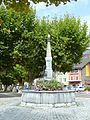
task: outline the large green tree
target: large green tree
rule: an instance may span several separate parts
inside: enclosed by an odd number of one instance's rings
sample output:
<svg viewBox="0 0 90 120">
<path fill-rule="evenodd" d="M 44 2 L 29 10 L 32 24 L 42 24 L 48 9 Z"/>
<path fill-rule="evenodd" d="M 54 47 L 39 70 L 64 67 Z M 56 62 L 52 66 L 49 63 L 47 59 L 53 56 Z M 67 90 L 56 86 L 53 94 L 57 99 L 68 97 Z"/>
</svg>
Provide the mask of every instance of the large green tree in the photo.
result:
<svg viewBox="0 0 90 120">
<path fill-rule="evenodd" d="M 0 8 L 0 74 L 1 76 L 5 76 L 4 79 L 7 75 L 7 78 L 11 77 L 12 70 L 17 72 L 14 74 L 18 74 L 18 75 L 20 79 L 26 78 L 26 73 L 28 74 L 28 78 L 30 82 L 36 78 L 41 76 L 42 71 L 44 71 L 45 67 L 45 61 L 47 42 L 47 40 L 48 32 L 51 36 L 51 43 L 53 62 L 53 70 L 56 71 L 66 72 L 71 70 L 73 65 L 74 64 L 79 62 L 81 57 L 82 57 L 82 54 L 86 48 L 88 43 L 87 28 L 87 27 L 86 23 L 81 24 L 80 19 L 76 19 L 75 17 L 67 15 L 63 18 L 55 18 L 50 21 L 49 20 L 44 18 L 40 20 L 35 17 L 35 11 L 33 10 L 28 11 L 30 12 L 16 12 L 12 9 L 8 10 L 4 8 Z M 23 68 L 23 71 L 21 71 L 21 68 Z M 23 73 L 23 78 L 21 76 Z M 18 77 L 14 76 L 17 78 L 19 78 Z M 18 64 L 19 66 L 16 65 Z"/>
<path fill-rule="evenodd" d="M 34 26 L 35 12 L 35 11 L 30 9 L 30 12 L 29 10 L 28 14 L 25 12 L 16 12 L 13 10 L 12 9 L 8 10 L 2 6 L 1 8 L 0 6 L 0 77 L 2 81 L 3 84 L 3 81 L 6 81 L 6 78 L 10 80 L 12 79 L 9 79 L 10 77 L 9 73 L 12 73 L 13 69 L 14 71 L 14 66 L 16 66 L 15 64 L 19 62 L 20 63 L 21 63 L 20 61 L 16 62 L 13 56 L 13 52 L 15 47 L 16 47 L 16 45 L 23 41 L 23 37 L 22 37 L 25 32 L 26 31 L 31 32 L 29 31 L 33 31 Z M 7 85 L 11 82 L 7 81 L 6 83 Z M 12 82 L 13 84 L 13 81 Z M 5 85 L 5 82 L 4 83 Z"/>
<path fill-rule="evenodd" d="M 53 65 L 53 70 L 56 71 L 66 72 L 72 70 L 73 63 L 74 64 L 75 64 L 79 62 L 82 57 L 82 54 L 85 50 L 89 42 L 87 34 L 87 27 L 86 23 L 85 23 L 81 25 L 80 19 L 76 19 L 75 17 L 71 17 L 68 15 L 67 15 L 63 18 L 58 19 L 56 18 L 51 21 L 44 19 L 43 19 L 40 21 L 36 20 L 35 23 L 35 27 L 33 33 L 30 33 L 28 32 L 23 35 L 24 39 L 24 42 L 19 44 L 15 47 L 14 56 L 22 61 L 23 65 L 26 65 L 26 68 L 30 68 L 28 69 L 30 77 L 29 76 L 30 80 L 33 80 L 35 78 L 40 76 L 41 75 L 40 72 L 45 70 L 45 65 L 46 47 L 48 32 L 51 36 L 51 45 L 52 49 Z M 32 36 L 31 38 L 29 37 Z M 26 51 L 28 52 L 23 52 Z M 25 40 L 26 38 L 26 42 Z M 16 51 L 18 52 L 15 52 Z"/>
<path fill-rule="evenodd" d="M 13 67 L 14 69 L 12 72 L 12 77 L 13 77 L 15 82 L 23 85 L 24 82 L 27 81 L 28 81 L 28 71 L 25 70 L 24 66 L 22 66 L 18 64 L 17 64 Z M 18 81 L 17 82 L 17 80 L 18 80 Z"/>
<path fill-rule="evenodd" d="M 31 81 L 36 78 L 41 76 L 40 72 L 44 70 L 45 62 L 46 46 L 47 37 L 49 25 L 48 25 L 49 23 L 44 20 L 41 21 L 41 22 L 37 19 L 36 19 L 33 25 L 34 25 L 32 29 L 31 30 L 31 31 L 28 30 L 30 26 L 26 26 L 26 28 L 24 29 L 26 29 L 22 35 L 23 41 L 19 42 L 15 48 L 13 53 L 14 57 L 16 60 L 17 63 L 19 61 L 20 63 L 18 64 L 22 64 L 27 69 L 28 73 L 29 81 Z"/>
<path fill-rule="evenodd" d="M 78 63 L 82 57 L 82 54 L 85 50 L 88 44 L 89 40 L 87 34 L 87 28 L 88 28 L 86 23 L 82 24 L 81 23 L 80 19 L 79 18 L 77 19 L 73 16 L 65 15 L 64 18 L 60 18 L 60 19 L 55 18 L 51 23 L 51 35 L 52 51 L 53 59 L 53 63 L 55 70 L 58 70 L 63 72 L 70 71 L 73 65 L 74 64 Z"/>
</svg>

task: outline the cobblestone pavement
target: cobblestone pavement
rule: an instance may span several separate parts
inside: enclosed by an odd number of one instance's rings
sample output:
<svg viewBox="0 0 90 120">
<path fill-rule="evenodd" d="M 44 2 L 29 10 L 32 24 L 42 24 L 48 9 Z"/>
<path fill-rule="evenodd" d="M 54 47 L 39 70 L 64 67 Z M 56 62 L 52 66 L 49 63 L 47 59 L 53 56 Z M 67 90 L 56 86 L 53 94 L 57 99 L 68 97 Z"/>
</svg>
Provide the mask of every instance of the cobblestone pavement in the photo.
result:
<svg viewBox="0 0 90 120">
<path fill-rule="evenodd" d="M 77 101 L 76 105 L 64 107 L 58 108 L 40 108 L 34 107 L 32 108 L 28 106 L 29 107 L 24 107 L 20 106 L 20 97 L 15 97 L 11 98 L 0 98 L 0 120 L 90 120 L 90 98 L 85 98 L 77 97 L 76 100 Z"/>
</svg>

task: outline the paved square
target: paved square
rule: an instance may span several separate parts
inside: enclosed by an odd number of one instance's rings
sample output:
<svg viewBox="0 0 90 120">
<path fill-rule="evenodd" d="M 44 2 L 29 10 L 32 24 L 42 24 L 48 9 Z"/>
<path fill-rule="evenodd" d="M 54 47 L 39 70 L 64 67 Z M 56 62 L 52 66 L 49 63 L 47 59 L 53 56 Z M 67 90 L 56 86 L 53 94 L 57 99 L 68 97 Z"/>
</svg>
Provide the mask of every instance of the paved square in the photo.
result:
<svg viewBox="0 0 90 120">
<path fill-rule="evenodd" d="M 11 98 L 0 98 L 0 120 L 90 120 L 90 98 L 78 97 L 76 98 L 77 104 L 77 105 L 65 107 L 57 108 L 39 108 L 41 107 L 37 108 L 37 107 L 32 108 L 28 106 L 29 107 L 24 107 L 20 106 L 20 97 L 13 97 Z"/>
</svg>

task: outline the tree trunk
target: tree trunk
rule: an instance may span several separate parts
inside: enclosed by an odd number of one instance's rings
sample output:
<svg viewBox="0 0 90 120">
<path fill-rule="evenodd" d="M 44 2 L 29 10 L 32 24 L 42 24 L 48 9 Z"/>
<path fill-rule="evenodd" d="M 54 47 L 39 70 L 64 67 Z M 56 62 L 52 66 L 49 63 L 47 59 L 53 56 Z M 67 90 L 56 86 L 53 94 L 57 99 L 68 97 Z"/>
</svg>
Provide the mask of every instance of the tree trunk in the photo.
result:
<svg viewBox="0 0 90 120">
<path fill-rule="evenodd" d="M 8 91 L 7 90 L 8 85 L 4 85 L 4 92 Z"/>
</svg>

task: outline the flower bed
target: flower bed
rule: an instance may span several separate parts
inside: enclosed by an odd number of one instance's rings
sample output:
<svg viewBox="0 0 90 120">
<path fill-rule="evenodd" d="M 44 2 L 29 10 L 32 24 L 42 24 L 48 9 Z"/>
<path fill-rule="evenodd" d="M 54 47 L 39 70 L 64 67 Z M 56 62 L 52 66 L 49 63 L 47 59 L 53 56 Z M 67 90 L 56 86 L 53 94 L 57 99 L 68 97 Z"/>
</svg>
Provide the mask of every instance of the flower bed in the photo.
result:
<svg viewBox="0 0 90 120">
<path fill-rule="evenodd" d="M 36 83 L 36 87 L 39 91 L 42 90 L 50 91 L 61 90 L 63 89 L 63 84 L 55 80 L 51 80 L 49 81 L 45 80 L 43 81 L 37 81 Z"/>
</svg>

